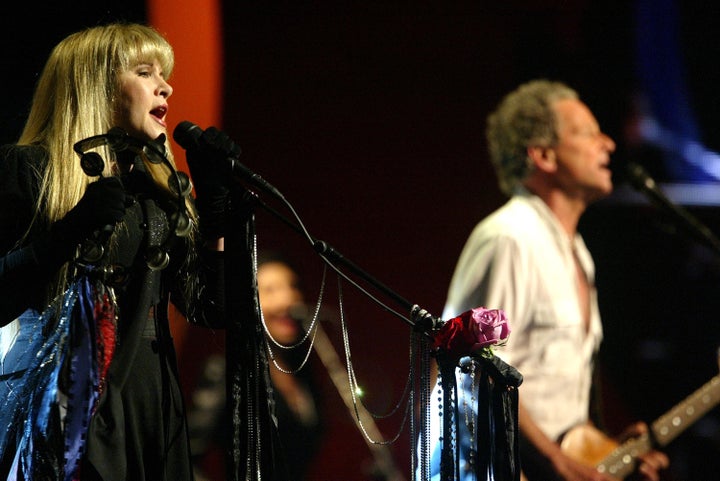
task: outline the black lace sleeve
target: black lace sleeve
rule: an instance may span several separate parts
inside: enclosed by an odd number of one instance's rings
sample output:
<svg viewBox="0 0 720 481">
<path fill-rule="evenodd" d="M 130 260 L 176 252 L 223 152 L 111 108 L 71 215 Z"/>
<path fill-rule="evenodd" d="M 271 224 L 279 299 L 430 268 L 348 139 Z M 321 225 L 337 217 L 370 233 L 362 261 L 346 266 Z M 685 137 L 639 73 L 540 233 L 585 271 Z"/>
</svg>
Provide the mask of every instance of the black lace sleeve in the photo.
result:
<svg viewBox="0 0 720 481">
<path fill-rule="evenodd" d="M 190 323 L 213 328 L 225 328 L 225 274 L 224 253 L 210 250 L 206 248 L 201 248 L 199 254 L 198 265 L 198 285 L 196 289 L 197 296 L 188 310 Z"/>
<path fill-rule="evenodd" d="M 173 292 L 173 302 L 191 323 L 212 328 L 227 328 L 231 311 L 226 307 L 228 303 L 236 303 L 254 307 L 256 294 L 254 288 L 246 289 L 228 295 L 227 279 L 241 277 L 250 283 L 247 287 L 254 284 L 254 275 L 250 266 L 245 270 L 238 268 L 238 261 L 246 262 L 248 267 L 252 264 L 248 253 L 252 251 L 249 242 L 254 226 L 253 211 L 255 194 L 235 185 L 234 200 L 229 208 L 233 226 L 229 231 L 225 241 L 227 247 L 229 239 L 234 239 L 233 243 L 238 242 L 236 248 L 244 253 L 237 254 L 230 260 L 227 252 L 218 252 L 202 246 L 196 246 L 198 252 L 193 263 L 185 273 L 180 273 L 179 285 L 189 282 L 193 284 L 190 289 L 180 289 L 181 292 Z M 233 267 L 226 272 L 226 262 Z M 198 244 L 204 244 L 201 239 Z M 237 273 L 240 269 L 242 274 Z"/>
</svg>

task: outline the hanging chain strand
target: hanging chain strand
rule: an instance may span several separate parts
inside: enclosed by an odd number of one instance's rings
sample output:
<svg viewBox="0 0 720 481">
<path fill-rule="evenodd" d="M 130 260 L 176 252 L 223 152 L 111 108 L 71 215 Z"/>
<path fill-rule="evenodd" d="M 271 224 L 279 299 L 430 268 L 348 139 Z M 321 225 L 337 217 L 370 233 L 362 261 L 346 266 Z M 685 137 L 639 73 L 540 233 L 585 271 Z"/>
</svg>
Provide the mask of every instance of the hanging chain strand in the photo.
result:
<svg viewBox="0 0 720 481">
<path fill-rule="evenodd" d="M 320 288 L 318 298 L 313 314 L 311 323 L 301 339 L 292 345 L 286 345 L 279 342 L 271 335 L 261 311 L 261 317 L 264 330 L 271 342 L 278 348 L 286 350 L 291 350 L 301 345 L 309 338 L 311 333 L 319 322 L 319 314 L 322 305 L 325 287 L 326 283 L 327 265 L 324 265 Z"/>
<path fill-rule="evenodd" d="M 263 327 L 266 334 L 266 348 L 273 365 L 280 371 L 286 374 L 296 374 L 306 365 L 312 352 L 319 323 L 319 314 L 323 299 L 326 280 L 327 267 L 324 266 L 319 295 L 310 325 L 300 341 L 291 345 L 285 345 L 278 342 L 270 333 L 261 310 L 260 314 Z M 277 360 L 271 344 L 273 344 L 281 349 L 288 350 L 298 349 L 309 338 L 310 342 L 304 355 L 302 362 L 295 368 L 288 369 L 281 366 Z"/>
<path fill-rule="evenodd" d="M 415 466 L 417 466 L 417 449 L 418 445 L 417 428 L 417 422 L 415 409 L 411 409 L 410 416 L 410 428 L 411 450 L 410 455 L 411 481 L 416 481 L 415 470 Z M 417 353 L 417 348 L 420 343 L 417 334 L 414 330 L 411 337 L 411 355 L 410 376 L 411 388 L 410 386 L 409 402 L 411 406 L 415 406 L 416 396 L 416 389 L 417 385 L 416 380 L 415 364 Z M 422 364 L 419 369 L 422 373 Z"/>
<path fill-rule="evenodd" d="M 262 473 L 260 468 L 262 456 L 262 448 L 259 436 L 260 431 L 259 426 L 259 416 L 258 416 L 255 402 L 257 401 L 256 397 L 246 393 L 249 397 L 249 402 L 247 402 L 247 419 L 254 421 L 248 423 L 248 441 L 255 446 L 254 456 L 248 456 L 246 466 L 246 475 L 247 479 L 253 479 L 260 481 Z M 254 228 L 251 233 L 252 243 L 253 278 L 257 279 L 257 237 Z M 255 372 L 259 372 L 259 359 L 255 355 Z M 251 473 L 256 473 L 254 478 L 250 478 Z"/>
<path fill-rule="evenodd" d="M 338 295 L 341 326 L 348 378 L 350 392 L 353 404 L 354 412 L 357 423 L 367 441 L 376 445 L 387 445 L 395 443 L 399 438 L 408 420 L 412 408 L 411 404 L 407 402 L 401 424 L 397 432 L 391 439 L 382 441 L 372 439 L 361 419 L 358 403 L 357 394 L 359 388 L 352 363 L 350 345 L 347 325 L 345 320 L 341 278 L 338 278 Z M 365 405 L 359 402 L 371 416 L 376 417 Z M 394 413 L 402 404 L 402 398 L 393 410 Z M 403 397 L 407 396 L 407 387 Z M 410 384 L 410 380 L 408 380 L 406 386 Z"/>
<path fill-rule="evenodd" d="M 415 372 L 415 362 L 411 366 L 411 373 L 412 383 L 410 395 L 410 405 L 415 406 L 416 397 L 419 398 L 419 421 L 416 417 L 414 408 L 411 411 L 410 431 L 411 441 L 411 481 L 417 481 L 419 472 L 419 481 L 430 480 L 430 465 L 429 461 L 430 443 L 429 439 L 430 431 L 430 411 L 429 407 L 430 391 L 430 347 L 428 339 L 420 331 L 413 331 L 412 342 L 412 359 L 416 362 L 419 357 L 419 372 Z M 415 381 L 419 375 L 419 388 Z"/>
<path fill-rule="evenodd" d="M 431 389 L 430 358 L 430 342 L 425 335 L 419 332 L 415 335 L 420 339 L 420 355 L 421 359 L 420 370 L 420 411 L 421 421 L 420 432 L 422 443 L 421 447 L 420 462 L 421 481 L 430 480 L 430 459 L 431 443 L 430 436 L 431 414 L 430 408 L 432 388 Z"/>
</svg>

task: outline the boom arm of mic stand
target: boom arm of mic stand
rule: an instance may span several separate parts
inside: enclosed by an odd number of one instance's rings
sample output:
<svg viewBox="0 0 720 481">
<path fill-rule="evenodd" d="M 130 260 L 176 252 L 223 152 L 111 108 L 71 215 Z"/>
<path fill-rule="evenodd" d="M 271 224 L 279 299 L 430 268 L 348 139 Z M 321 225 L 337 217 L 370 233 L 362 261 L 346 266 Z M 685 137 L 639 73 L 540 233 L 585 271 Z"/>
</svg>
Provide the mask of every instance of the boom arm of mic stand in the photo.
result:
<svg viewBox="0 0 720 481">
<path fill-rule="evenodd" d="M 716 255 L 720 256 L 720 241 L 707 226 L 703 224 L 688 212 L 676 205 L 674 210 L 676 216 L 690 233 L 695 236 L 698 241 L 713 251 Z"/>
<path fill-rule="evenodd" d="M 646 195 L 651 203 L 671 214 L 671 215 L 690 236 L 700 243 L 712 250 L 716 255 L 720 255 L 720 241 L 707 226 L 702 223 L 689 212 L 680 206 L 669 200 L 659 188 L 655 181 L 645 170 L 642 166 L 634 162 L 630 162 L 626 167 L 626 174 L 630 185 L 641 193 Z"/>
<path fill-rule="evenodd" d="M 321 240 L 311 239 L 313 245 L 313 249 L 321 256 L 326 259 L 340 263 L 361 278 L 396 302 L 402 307 L 411 313 L 411 319 L 402 316 L 403 320 L 416 330 L 424 333 L 430 336 L 429 331 L 438 326 L 441 321 L 432 315 L 427 311 L 412 303 L 397 293 L 362 269 L 353 262 L 346 258 L 326 242 Z M 254 196 L 254 201 L 261 207 L 279 219 L 298 233 L 303 234 L 304 232 L 298 225 L 260 199 L 258 196 Z"/>
</svg>

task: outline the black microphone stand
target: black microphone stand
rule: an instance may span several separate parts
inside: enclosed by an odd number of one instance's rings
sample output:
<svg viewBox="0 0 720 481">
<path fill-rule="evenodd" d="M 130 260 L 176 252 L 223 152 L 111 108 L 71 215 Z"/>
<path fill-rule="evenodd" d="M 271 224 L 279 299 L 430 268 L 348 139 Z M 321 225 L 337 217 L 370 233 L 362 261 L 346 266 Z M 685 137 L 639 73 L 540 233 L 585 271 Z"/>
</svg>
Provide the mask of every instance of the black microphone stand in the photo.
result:
<svg viewBox="0 0 720 481">
<path fill-rule="evenodd" d="M 227 469 L 228 479 L 235 481 L 258 479 L 281 468 L 278 463 L 276 435 L 272 423 L 272 414 L 266 399 L 271 390 L 267 354 L 262 347 L 264 342 L 253 260 L 255 230 L 254 207 L 260 206 L 298 233 L 310 239 L 314 250 L 334 268 L 336 263 L 345 267 L 396 302 L 410 314 L 410 318 L 388 308 L 389 312 L 394 313 L 415 329 L 429 336 L 432 329 L 439 327 L 440 321 L 425 310 L 401 296 L 349 260 L 326 242 L 311 237 L 305 229 L 266 203 L 254 192 L 245 188 L 238 180 L 231 188 L 231 203 L 229 227 L 225 236 L 225 262 L 230 268 L 225 268 L 226 312 L 227 317 L 226 378 L 229 422 L 228 455 Z M 269 188 L 266 192 L 284 202 L 292 209 L 277 189 Z"/>
<path fill-rule="evenodd" d="M 270 477 L 278 468 L 276 464 L 277 444 L 270 407 L 267 399 L 271 389 L 266 353 L 262 347 L 264 343 L 254 268 L 253 247 L 255 226 L 252 200 L 246 191 L 233 185 L 231 189 L 231 208 L 227 213 L 230 221 L 225 236 L 225 264 L 232 268 L 225 268 L 226 355 L 226 384 L 227 414 L 230 423 L 227 432 L 227 481 L 259 481 Z"/>
<path fill-rule="evenodd" d="M 647 173 L 643 167 L 636 163 L 632 162 L 627 165 L 626 172 L 627 179 L 633 188 L 647 196 L 651 203 L 664 210 L 670 214 L 688 234 L 692 238 L 709 249 L 715 254 L 720 256 L 720 241 L 707 226 L 702 223 L 687 210 L 669 200 L 660 189 L 653 178 Z"/>
<path fill-rule="evenodd" d="M 391 310 L 390 312 L 398 316 L 411 327 L 426 333 L 438 327 L 442 322 L 420 306 L 408 300 L 396 292 L 340 253 L 340 252 L 325 241 L 314 238 L 307 233 L 299 224 L 292 221 L 255 195 L 254 202 L 268 212 L 301 235 L 306 235 L 310 241 L 315 252 L 332 264 L 336 263 L 340 264 L 394 301 L 401 307 L 410 313 L 410 319 Z"/>
<path fill-rule="evenodd" d="M 433 338 L 432 331 L 440 328 L 445 323 L 416 304 L 404 298 L 344 256 L 329 244 L 310 235 L 293 209 L 278 190 L 255 174 L 250 177 L 245 169 L 236 173 L 233 201 L 237 217 L 230 225 L 242 226 L 239 232 L 229 233 L 225 242 L 227 263 L 233 269 L 227 269 L 226 292 L 240 295 L 228 296 L 228 318 L 229 334 L 227 354 L 228 370 L 228 402 L 232 419 L 230 477 L 233 481 L 261 479 L 265 473 L 277 468 L 274 458 L 276 445 L 271 424 L 271 414 L 267 402 L 263 402 L 263 395 L 272 391 L 266 353 L 261 347 L 264 341 L 262 332 L 255 274 L 252 263 L 254 250 L 254 208 L 259 206 L 308 239 L 316 253 L 339 274 L 375 301 L 380 301 L 336 267 L 341 265 L 397 303 L 411 315 L 405 316 L 380 302 L 381 306 L 407 323 L 421 338 L 420 405 L 425 409 L 429 406 L 430 376 L 428 340 Z M 487 370 L 485 375 L 495 379 L 495 383 L 485 382 L 489 391 L 477 393 L 485 404 L 477 406 L 489 413 L 495 411 L 495 428 L 484 431 L 492 447 L 502 437 L 500 433 L 517 431 L 517 387 L 523 381 L 520 374 L 497 358 L 487 359 L 480 357 L 479 361 Z M 516 462 L 517 440 L 511 436 L 501 448 L 504 454 L 496 460 L 491 460 L 490 454 L 479 456 L 479 472 L 489 468 L 491 463 L 498 464 L 493 469 L 499 481 L 519 480 L 520 473 Z M 297 224 L 266 203 L 255 193 L 242 185 L 242 179 L 284 203 L 298 219 Z M 460 464 L 446 459 L 440 462 L 441 477 L 447 480 Z M 418 466 L 423 472 L 429 468 L 429 445 L 423 444 Z M 420 428 L 423 439 L 429 434 L 429 416 L 420 415 Z M 454 382 L 456 364 L 450 365 L 439 360 L 439 366 L 447 365 L 446 376 Z M 459 446 L 448 442 L 443 447 L 443 457 L 447 458 L 446 452 L 454 451 L 457 459 Z M 447 422 L 443 427 L 443 439 L 452 439 L 452 427 Z M 411 414 L 411 437 L 416 438 L 413 418 Z M 414 396 L 410 395 L 411 413 L 414 413 Z M 248 415 L 244 419 L 239 416 L 243 411 Z M 414 462 L 415 450 L 411 454 Z M 448 407 L 452 400 L 446 400 Z M 448 392 L 457 390 L 451 387 Z"/>
</svg>

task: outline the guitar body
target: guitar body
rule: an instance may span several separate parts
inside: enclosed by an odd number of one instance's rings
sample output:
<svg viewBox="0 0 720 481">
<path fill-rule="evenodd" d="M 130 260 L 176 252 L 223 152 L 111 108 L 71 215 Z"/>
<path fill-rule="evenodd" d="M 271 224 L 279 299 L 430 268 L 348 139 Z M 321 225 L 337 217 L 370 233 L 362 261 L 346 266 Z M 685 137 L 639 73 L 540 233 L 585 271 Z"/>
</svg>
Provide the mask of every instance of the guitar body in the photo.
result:
<svg viewBox="0 0 720 481">
<path fill-rule="evenodd" d="M 604 459 L 618 447 L 618 443 L 607 436 L 599 430 L 590 424 L 577 426 L 566 433 L 561 443 L 561 448 L 564 453 L 575 460 L 589 466 L 596 466 L 601 463 Z"/>
</svg>

